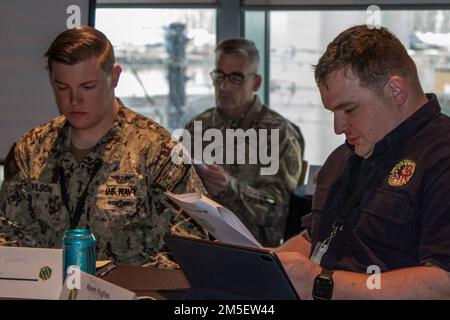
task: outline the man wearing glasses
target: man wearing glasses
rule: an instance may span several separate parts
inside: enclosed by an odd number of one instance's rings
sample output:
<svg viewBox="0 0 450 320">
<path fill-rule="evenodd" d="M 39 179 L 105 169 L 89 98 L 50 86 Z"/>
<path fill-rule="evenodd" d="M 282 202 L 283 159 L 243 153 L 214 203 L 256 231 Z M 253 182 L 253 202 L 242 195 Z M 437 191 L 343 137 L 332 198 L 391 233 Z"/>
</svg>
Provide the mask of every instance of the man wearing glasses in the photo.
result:
<svg viewBox="0 0 450 320">
<path fill-rule="evenodd" d="M 233 211 L 264 246 L 277 246 L 282 241 L 288 210 L 290 192 L 297 186 L 302 169 L 303 139 L 300 130 L 286 119 L 263 104 L 255 93 L 261 85 L 262 77 L 258 74 L 259 54 L 253 42 L 245 39 L 228 39 L 220 43 L 216 49 L 216 67 L 210 74 L 215 87 L 216 107 L 208 110 L 194 118 L 187 126 L 192 138 L 199 133 L 194 130 L 194 122 L 201 123 L 202 135 L 209 129 L 219 129 L 222 133 L 222 137 L 226 137 L 229 129 L 246 132 L 250 129 L 256 130 L 256 135 L 262 130 L 269 132 L 277 131 L 279 136 L 268 134 L 266 141 L 262 142 L 259 134 L 258 147 L 267 149 L 260 151 L 256 165 L 250 162 L 248 155 L 249 150 L 255 147 L 248 139 L 245 140 L 246 160 L 243 164 L 236 160 L 240 151 L 233 139 L 224 138 L 223 163 L 218 163 L 197 165 L 196 170 L 208 192 L 209 197 Z M 269 154 L 276 153 L 276 161 L 278 161 L 278 170 L 272 174 L 262 175 L 260 170 L 263 165 L 260 158 L 261 153 Z M 234 162 L 226 154 L 230 143 L 234 145 Z M 279 150 L 267 150 L 275 143 Z M 208 143 L 203 142 L 203 151 Z M 276 137 L 278 141 L 270 141 Z"/>
</svg>

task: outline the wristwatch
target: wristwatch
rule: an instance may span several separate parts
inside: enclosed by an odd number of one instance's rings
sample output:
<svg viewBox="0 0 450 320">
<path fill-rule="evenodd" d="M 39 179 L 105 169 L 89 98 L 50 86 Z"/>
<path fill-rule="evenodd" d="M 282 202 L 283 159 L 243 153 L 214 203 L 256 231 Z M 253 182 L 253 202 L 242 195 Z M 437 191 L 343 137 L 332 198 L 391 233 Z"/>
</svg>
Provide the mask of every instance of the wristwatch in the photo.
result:
<svg viewBox="0 0 450 320">
<path fill-rule="evenodd" d="M 334 284 L 332 276 L 333 275 L 333 271 L 323 268 L 320 274 L 314 279 L 313 290 L 312 295 L 314 300 L 330 300 L 332 296 L 333 290 L 333 284 Z"/>
</svg>

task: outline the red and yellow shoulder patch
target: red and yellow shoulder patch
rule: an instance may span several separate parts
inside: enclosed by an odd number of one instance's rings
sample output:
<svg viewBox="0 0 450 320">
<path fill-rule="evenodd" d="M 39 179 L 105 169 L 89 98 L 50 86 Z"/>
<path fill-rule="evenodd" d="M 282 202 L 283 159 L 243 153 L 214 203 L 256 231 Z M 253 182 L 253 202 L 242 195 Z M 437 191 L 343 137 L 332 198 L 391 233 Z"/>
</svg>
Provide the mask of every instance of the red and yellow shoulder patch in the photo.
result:
<svg viewBox="0 0 450 320">
<path fill-rule="evenodd" d="M 396 164 L 392 170 L 391 171 L 388 178 L 388 184 L 395 187 L 403 186 L 403 185 L 407 184 L 413 175 L 415 170 L 416 165 L 414 161 L 406 159 L 405 159 Z"/>
</svg>

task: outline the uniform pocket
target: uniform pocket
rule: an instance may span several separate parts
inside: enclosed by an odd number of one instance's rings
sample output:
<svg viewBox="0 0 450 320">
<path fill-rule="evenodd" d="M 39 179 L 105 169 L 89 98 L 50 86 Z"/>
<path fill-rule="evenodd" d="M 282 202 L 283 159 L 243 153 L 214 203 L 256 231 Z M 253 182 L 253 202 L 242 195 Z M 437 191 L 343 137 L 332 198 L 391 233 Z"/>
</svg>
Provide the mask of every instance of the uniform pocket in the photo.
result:
<svg viewBox="0 0 450 320">
<path fill-rule="evenodd" d="M 98 197 L 96 201 L 97 206 L 102 215 L 105 215 L 104 220 L 108 222 L 112 226 L 122 227 L 126 227 L 137 223 L 143 219 L 145 215 L 145 209 L 144 200 L 139 198 L 128 198 L 124 197 L 120 198 L 110 197 Z"/>
<path fill-rule="evenodd" d="M 386 220 L 394 223 L 403 224 L 407 223 L 413 219 L 414 215 L 414 209 L 415 205 L 413 200 L 401 194 L 388 191 L 384 190 L 378 190 L 375 195 L 372 199 L 370 199 L 367 205 L 363 211 L 366 214 Z"/>
<path fill-rule="evenodd" d="M 377 190 L 375 194 L 369 201 L 362 211 L 356 224 L 354 230 L 357 235 L 362 239 L 387 248 L 404 251 L 412 241 L 417 241 L 413 236 L 415 227 L 414 220 L 415 204 L 413 200 L 403 195 L 385 190 Z"/>
<path fill-rule="evenodd" d="M 142 221 L 147 218 L 146 209 L 146 202 L 148 197 L 147 192 L 147 184 L 144 176 L 137 173 L 135 168 L 128 161 L 121 162 L 121 167 L 110 173 L 108 177 L 104 183 L 98 186 L 96 193 L 97 194 L 96 205 L 103 220 L 109 225 L 111 229 L 119 229 L 134 227 L 143 223 Z"/>
</svg>

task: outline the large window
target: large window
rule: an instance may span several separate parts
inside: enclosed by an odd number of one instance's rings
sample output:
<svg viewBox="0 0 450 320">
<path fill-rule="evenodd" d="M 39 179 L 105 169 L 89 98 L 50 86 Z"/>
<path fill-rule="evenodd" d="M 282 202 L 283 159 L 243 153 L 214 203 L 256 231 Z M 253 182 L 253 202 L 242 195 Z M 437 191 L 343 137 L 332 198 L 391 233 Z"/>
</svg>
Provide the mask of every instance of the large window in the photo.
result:
<svg viewBox="0 0 450 320">
<path fill-rule="evenodd" d="M 306 11 L 270 11 L 265 19 L 258 19 L 268 24 L 268 29 L 262 25 L 248 24 L 247 21 L 258 21 L 257 17 L 261 17 L 262 11 L 247 11 L 245 15 L 246 23 L 246 36 L 253 38 L 260 44 L 262 38 L 266 39 L 268 62 L 267 97 L 271 107 L 300 126 L 306 140 L 305 157 L 311 164 L 322 164 L 333 149 L 344 141 L 344 137 L 334 135 L 332 114 L 324 109 L 315 83 L 312 65 L 317 63 L 327 44 L 346 28 L 354 25 L 367 23 L 368 15 L 367 10 L 320 10 L 308 10 Z M 437 93 L 445 113 L 450 113 L 450 10 L 381 10 L 381 25 L 389 28 L 403 43 L 416 63 L 421 81 L 425 91 Z M 269 30 L 265 37 L 257 34 Z"/>
<path fill-rule="evenodd" d="M 0 188 L 2 184 L 4 179 L 4 168 L 3 164 L 0 164 Z"/>
<path fill-rule="evenodd" d="M 192 9 L 122 8 L 97 8 L 95 22 L 96 27 L 107 35 L 114 47 L 117 61 L 122 67 L 123 71 L 115 94 L 128 106 L 136 111 L 149 117 L 171 130 L 182 127 L 194 116 L 206 109 L 214 105 L 214 91 L 209 75 L 214 66 L 214 49 L 216 42 L 216 9 Z"/>
</svg>

